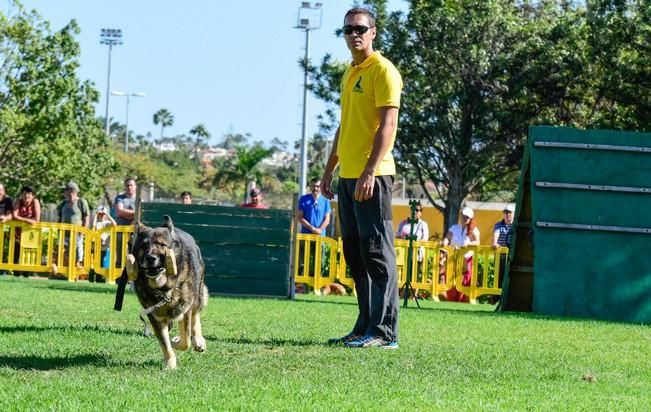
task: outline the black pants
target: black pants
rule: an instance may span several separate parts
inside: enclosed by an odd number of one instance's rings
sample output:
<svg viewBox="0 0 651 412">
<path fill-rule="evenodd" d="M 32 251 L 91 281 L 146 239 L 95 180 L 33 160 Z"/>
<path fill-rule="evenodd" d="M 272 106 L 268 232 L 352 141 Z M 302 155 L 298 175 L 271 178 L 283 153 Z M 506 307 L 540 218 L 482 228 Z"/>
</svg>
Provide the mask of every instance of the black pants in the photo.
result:
<svg viewBox="0 0 651 412">
<path fill-rule="evenodd" d="M 354 333 L 376 336 L 391 341 L 397 340 L 399 303 L 391 205 L 393 176 L 376 176 L 372 198 L 363 202 L 354 201 L 354 193 L 357 179 L 346 179 L 340 178 L 338 188 L 338 209 L 343 241 L 344 256 L 354 279 L 358 302 L 359 314 L 353 330 Z"/>
</svg>

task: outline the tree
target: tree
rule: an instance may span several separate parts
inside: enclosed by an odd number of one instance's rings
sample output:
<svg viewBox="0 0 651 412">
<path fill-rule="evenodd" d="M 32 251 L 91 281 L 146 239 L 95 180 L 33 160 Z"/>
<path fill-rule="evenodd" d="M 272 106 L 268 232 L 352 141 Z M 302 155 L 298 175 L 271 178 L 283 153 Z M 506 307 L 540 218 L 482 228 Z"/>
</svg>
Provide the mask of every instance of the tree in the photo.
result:
<svg viewBox="0 0 651 412">
<path fill-rule="evenodd" d="M 0 156 L 2 163 L 0 170 L 0 179 L 10 193 L 17 192 L 20 186 L 27 184 L 35 186 L 41 199 L 46 202 L 57 201 L 61 198 L 60 187 L 68 180 L 73 179 L 81 186 L 84 196 L 91 199 L 101 196 L 103 180 L 116 166 L 101 124 L 95 117 L 94 105 L 99 99 L 99 94 L 93 87 L 90 81 L 82 81 L 77 77 L 80 49 L 75 37 L 80 31 L 74 19 L 54 33 L 36 12 L 28 12 L 16 1 L 11 1 L 9 6 L 11 10 L 10 17 L 0 13 L 0 103 Z"/>
<path fill-rule="evenodd" d="M 411 0 L 408 15 L 398 12 L 386 13 L 386 0 L 366 1 L 378 18 L 378 36 L 373 44 L 400 69 L 405 83 L 400 110 L 399 129 L 394 151 L 400 171 L 414 173 L 430 201 L 445 215 L 445 227 L 455 223 L 462 203 L 471 196 L 501 187 L 514 191 L 515 174 L 521 158 L 523 144 L 529 125 L 546 124 L 585 127 L 607 124 L 618 127 L 635 124 L 633 117 L 648 124 L 648 86 L 640 97 L 625 105 L 617 101 L 625 87 L 604 63 L 600 66 L 592 63 L 598 30 L 590 31 L 585 18 L 585 8 L 563 0 L 532 1 L 492 0 Z M 648 22 L 633 5 L 635 1 L 599 0 L 621 21 L 617 34 L 601 41 L 610 42 L 608 56 L 617 56 L 620 72 L 626 73 L 621 61 L 630 61 L 630 86 L 640 85 L 648 72 Z M 343 67 L 326 55 L 319 69 L 311 68 L 315 94 L 330 103 L 338 103 L 338 83 Z M 605 123 L 601 119 L 611 116 L 613 106 L 625 113 L 626 121 Z M 607 14 L 603 19 L 593 19 L 596 28 L 605 19 L 607 27 L 614 27 Z M 428 191 L 427 182 L 434 182 L 433 194 Z M 635 86 L 625 96 L 634 99 Z M 326 122 L 333 119 L 332 112 L 326 112 Z M 436 197 L 444 201 L 442 206 L 433 201 Z M 621 41 L 629 41 L 633 46 L 623 46 Z M 323 130 L 333 130 L 332 122 Z M 630 28 L 634 22 L 643 28 Z M 633 107 L 638 114 L 632 117 Z"/>
<path fill-rule="evenodd" d="M 231 150 L 241 146 L 246 146 L 248 139 L 252 136 L 248 133 L 244 134 L 231 132 L 226 134 L 221 142 L 216 145 L 216 146 L 227 150 Z"/>
<path fill-rule="evenodd" d="M 165 108 L 160 108 L 153 116 L 153 121 L 154 125 L 161 125 L 161 141 L 164 136 L 164 128 L 170 126 L 174 125 L 174 117 L 169 110 Z"/>
<path fill-rule="evenodd" d="M 243 195 L 246 200 L 246 191 L 249 181 L 261 182 L 264 178 L 260 168 L 260 162 L 269 156 L 273 151 L 272 149 L 266 149 L 258 145 L 249 148 L 244 146 L 237 146 L 234 150 L 234 155 L 224 159 L 218 159 L 215 163 L 216 172 L 212 180 L 213 185 L 220 189 L 227 191 L 235 198 Z"/>
<path fill-rule="evenodd" d="M 189 132 L 189 134 L 195 137 L 194 147 L 202 147 L 207 145 L 207 141 L 210 139 L 211 135 L 208 131 L 206 127 L 202 122 L 192 128 Z"/>
</svg>

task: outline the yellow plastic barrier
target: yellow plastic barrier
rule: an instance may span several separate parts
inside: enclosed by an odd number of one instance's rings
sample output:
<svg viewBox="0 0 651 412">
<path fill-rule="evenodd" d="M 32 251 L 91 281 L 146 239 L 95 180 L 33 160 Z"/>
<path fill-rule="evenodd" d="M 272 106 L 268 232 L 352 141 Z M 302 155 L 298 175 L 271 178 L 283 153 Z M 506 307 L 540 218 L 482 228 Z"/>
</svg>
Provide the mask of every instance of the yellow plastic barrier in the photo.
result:
<svg viewBox="0 0 651 412">
<path fill-rule="evenodd" d="M 413 245 L 411 283 L 412 289 L 418 293 L 425 291 L 435 300 L 439 300 L 439 296 L 454 288 L 468 296 L 471 303 L 476 303 L 478 298 L 483 295 L 501 295 L 501 285 L 498 280 L 503 264 L 501 257 L 508 254 L 508 248 L 493 249 L 489 246 L 476 246 L 458 249 L 442 245 L 438 242 L 426 241 L 415 241 Z M 320 294 L 320 288 L 331 282 L 338 282 L 354 290 L 354 280 L 349 276 L 344 257 L 341 237 L 337 240 L 312 234 L 298 234 L 296 238 L 294 260 L 294 275 L 296 283 L 304 283 L 314 288 L 315 294 Z M 404 287 L 407 279 L 408 255 L 408 240 L 395 239 L 394 244 L 396 250 L 397 280 L 400 288 Z M 464 256 L 469 250 L 473 252 L 472 270 L 469 285 L 463 285 L 463 273 L 466 265 Z M 329 245 L 329 265 L 325 275 L 322 267 L 323 245 Z M 418 248 L 423 248 L 424 255 L 422 261 L 418 261 Z M 300 266 L 300 262 L 312 262 L 308 265 Z"/>
<path fill-rule="evenodd" d="M 320 289 L 326 285 L 336 281 L 338 277 L 337 264 L 336 259 L 339 253 L 339 246 L 337 241 L 331 238 L 312 234 L 304 234 L 300 233 L 296 236 L 294 259 L 294 274 L 296 283 L 303 283 L 314 288 L 315 294 L 320 294 Z"/>
<path fill-rule="evenodd" d="M 105 277 L 108 282 L 114 282 L 121 275 L 122 267 L 116 267 L 116 254 L 111 254 L 109 267 L 103 268 L 101 263 L 101 233 L 109 232 L 110 239 L 110 250 L 119 250 L 122 256 L 126 256 L 127 244 L 129 235 L 134 229 L 130 226 L 116 226 L 97 231 L 76 225 L 50 222 L 39 222 L 32 225 L 13 220 L 0 225 L 0 270 L 11 270 L 25 272 L 52 273 L 56 264 L 56 274 L 65 276 L 69 281 L 75 281 L 92 270 L 96 273 Z M 80 260 L 77 251 L 77 244 L 80 240 L 84 242 L 83 247 L 83 256 Z M 117 243 L 118 233 L 125 233 L 119 245 Z M 20 230 L 20 236 L 15 234 Z"/>
</svg>

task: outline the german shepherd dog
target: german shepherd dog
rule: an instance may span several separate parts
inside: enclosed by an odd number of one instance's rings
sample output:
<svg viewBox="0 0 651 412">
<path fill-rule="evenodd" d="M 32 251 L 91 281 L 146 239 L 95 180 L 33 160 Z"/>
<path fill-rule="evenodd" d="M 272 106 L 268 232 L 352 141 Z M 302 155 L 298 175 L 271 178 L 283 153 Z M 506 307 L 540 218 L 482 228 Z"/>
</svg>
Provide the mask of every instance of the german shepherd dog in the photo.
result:
<svg viewBox="0 0 651 412">
<path fill-rule="evenodd" d="M 126 266 L 129 279 L 134 281 L 135 290 L 141 305 L 145 308 L 141 313 L 141 317 L 147 316 L 162 350 L 164 358 L 164 369 L 176 369 L 176 356 L 172 348 L 185 351 L 192 345 L 195 350 L 201 352 L 206 351 L 206 341 L 202 334 L 200 313 L 208 301 L 208 290 L 204 283 L 205 269 L 200 250 L 193 237 L 180 229 L 175 229 L 171 218 L 165 215 L 165 224 L 154 229 L 138 223 L 131 255 L 127 255 Z M 178 321 L 179 336 L 170 340 L 169 329 L 172 321 Z"/>
</svg>

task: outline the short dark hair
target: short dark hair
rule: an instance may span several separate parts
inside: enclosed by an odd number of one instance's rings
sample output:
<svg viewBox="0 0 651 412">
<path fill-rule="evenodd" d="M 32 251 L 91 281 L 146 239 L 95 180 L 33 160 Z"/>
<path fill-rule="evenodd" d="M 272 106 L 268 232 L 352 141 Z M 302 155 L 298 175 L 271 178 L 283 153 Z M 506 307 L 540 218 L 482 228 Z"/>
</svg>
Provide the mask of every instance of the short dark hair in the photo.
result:
<svg viewBox="0 0 651 412">
<path fill-rule="evenodd" d="M 192 196 L 191 192 L 187 191 L 183 191 L 180 195 L 182 197 L 186 196 L 186 195 L 191 197 Z"/>
<path fill-rule="evenodd" d="M 344 17 L 344 24 L 345 24 L 346 19 L 349 15 L 353 15 L 362 14 L 367 16 L 368 18 L 370 27 L 375 27 L 375 18 L 371 11 L 365 8 L 356 7 L 347 11 Z"/>
<path fill-rule="evenodd" d="M 23 186 L 21 190 L 21 193 L 29 193 L 33 194 L 35 193 L 33 188 L 30 186 Z"/>
</svg>

